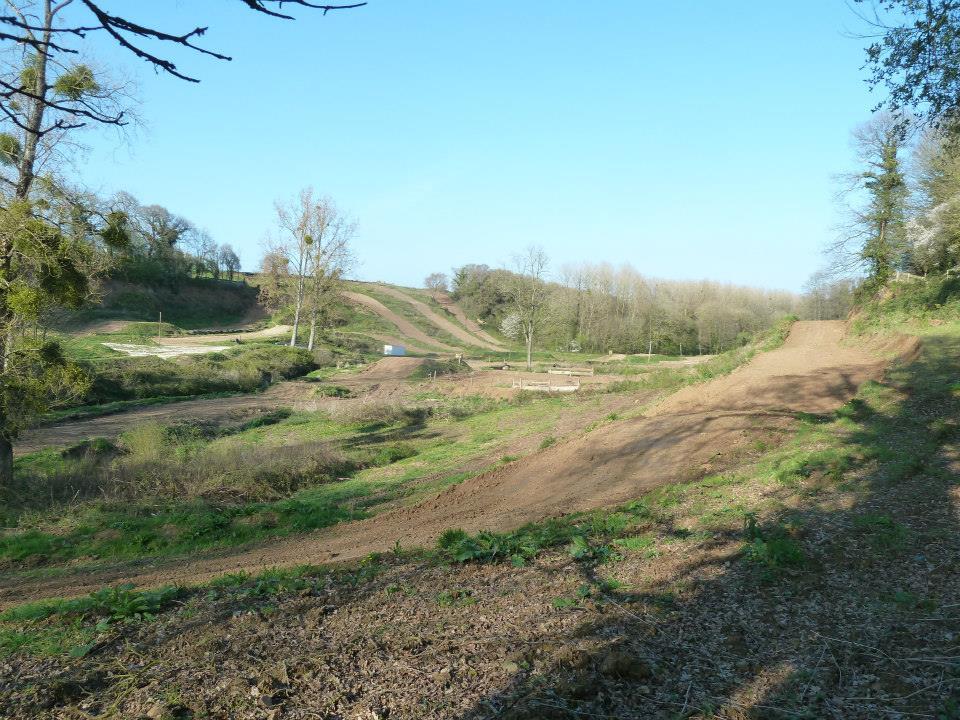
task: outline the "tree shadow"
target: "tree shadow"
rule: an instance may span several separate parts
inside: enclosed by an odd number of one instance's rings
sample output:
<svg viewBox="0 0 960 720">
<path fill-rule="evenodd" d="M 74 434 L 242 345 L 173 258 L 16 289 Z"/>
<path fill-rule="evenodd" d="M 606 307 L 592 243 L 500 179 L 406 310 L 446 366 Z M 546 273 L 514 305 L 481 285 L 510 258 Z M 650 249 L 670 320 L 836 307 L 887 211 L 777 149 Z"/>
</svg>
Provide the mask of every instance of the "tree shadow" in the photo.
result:
<svg viewBox="0 0 960 720">
<path fill-rule="evenodd" d="M 577 564 L 595 610 L 549 654 L 530 653 L 512 682 L 459 716 L 465 720 L 488 718 L 851 718 L 960 717 L 960 543 L 957 484 L 960 474 L 958 376 L 959 338 L 944 334 L 928 337 L 918 359 L 890 371 L 884 382 L 863 386 L 858 397 L 830 416 L 807 416 L 843 438 L 840 452 L 814 451 L 781 475 L 785 483 L 769 487 L 765 501 L 774 508 L 741 533 L 717 532 L 698 544 L 690 561 L 671 559 L 645 577 L 637 572 L 637 590 L 618 588 L 604 579 L 617 565 Z"/>
</svg>

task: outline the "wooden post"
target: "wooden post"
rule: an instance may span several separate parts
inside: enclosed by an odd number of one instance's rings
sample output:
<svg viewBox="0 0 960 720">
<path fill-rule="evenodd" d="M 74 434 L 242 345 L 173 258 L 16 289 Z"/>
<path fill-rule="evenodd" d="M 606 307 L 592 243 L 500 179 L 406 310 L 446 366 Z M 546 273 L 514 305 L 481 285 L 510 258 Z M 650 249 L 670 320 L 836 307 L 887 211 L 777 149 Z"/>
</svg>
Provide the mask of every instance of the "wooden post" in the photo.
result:
<svg viewBox="0 0 960 720">
<path fill-rule="evenodd" d="M 161 310 L 159 314 L 158 327 L 158 339 L 162 337 L 162 312 Z"/>
</svg>

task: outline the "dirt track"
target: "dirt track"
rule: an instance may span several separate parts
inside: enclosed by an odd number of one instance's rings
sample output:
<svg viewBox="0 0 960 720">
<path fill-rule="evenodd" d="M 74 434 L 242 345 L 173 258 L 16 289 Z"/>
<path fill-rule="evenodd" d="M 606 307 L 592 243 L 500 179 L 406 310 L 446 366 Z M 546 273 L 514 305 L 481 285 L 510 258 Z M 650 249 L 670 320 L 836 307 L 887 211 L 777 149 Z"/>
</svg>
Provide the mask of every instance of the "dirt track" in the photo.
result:
<svg viewBox="0 0 960 720">
<path fill-rule="evenodd" d="M 431 337 L 404 318 L 395 313 L 373 297 L 356 292 L 345 291 L 341 294 L 350 301 L 364 306 L 371 310 L 385 320 L 397 327 L 401 334 L 421 343 L 427 347 L 439 349 L 444 352 L 459 352 L 459 348 L 454 348 Z"/>
<path fill-rule="evenodd" d="M 421 504 L 395 510 L 364 521 L 341 525 L 320 533 L 288 539 L 237 553 L 147 566 L 133 574 L 118 569 L 31 582 L 30 586 L 0 584 L 0 605 L 33 597 L 86 593 L 106 583 L 123 580 L 142 585 L 198 582 L 226 572 L 308 562 L 319 563 L 359 558 L 372 552 L 388 550 L 397 540 L 405 547 L 429 545 L 447 528 L 508 530 L 537 519 L 624 502 L 660 485 L 699 476 L 724 465 L 724 461 L 764 429 L 787 427 L 796 412 L 821 413 L 831 411 L 850 398 L 862 382 L 881 375 L 887 362 L 863 349 L 843 346 L 844 326 L 839 322 L 799 322 L 782 348 L 758 357 L 728 376 L 687 388 L 665 399 L 645 416 L 617 422 L 481 476 L 468 480 Z M 904 354 L 910 347 L 892 348 Z"/>
<path fill-rule="evenodd" d="M 428 305 L 405 293 L 389 286 L 379 286 L 378 290 L 396 299 L 409 303 L 421 315 L 436 327 L 446 332 L 461 341 L 474 346 L 478 346 L 488 350 L 499 351 L 503 350 L 502 346 L 493 342 L 476 337 L 459 326 L 434 312 Z"/>
<path fill-rule="evenodd" d="M 453 300 L 447 293 L 435 292 L 432 297 L 446 310 L 455 316 L 464 327 L 476 336 L 500 350 L 505 349 L 502 344 L 484 330 L 475 322 L 468 317 L 465 313 Z"/>
<path fill-rule="evenodd" d="M 188 421 L 207 421 L 219 424 L 242 421 L 264 412 L 283 407 L 295 409 L 315 410 L 330 406 L 348 404 L 350 399 L 337 400 L 315 395 L 317 384 L 294 381 L 277 383 L 261 393 L 249 393 L 228 397 L 188 400 L 143 407 L 108 415 L 59 423 L 26 431 L 16 443 L 15 454 L 19 456 L 48 447 L 64 447 L 97 437 L 114 438 L 135 425 L 150 423 L 168 423 Z M 365 400 L 397 395 L 395 391 L 424 362 L 421 358 L 398 357 L 383 359 L 368 366 L 355 375 L 346 375 L 337 378 L 336 384 L 352 388 L 369 390 Z"/>
</svg>

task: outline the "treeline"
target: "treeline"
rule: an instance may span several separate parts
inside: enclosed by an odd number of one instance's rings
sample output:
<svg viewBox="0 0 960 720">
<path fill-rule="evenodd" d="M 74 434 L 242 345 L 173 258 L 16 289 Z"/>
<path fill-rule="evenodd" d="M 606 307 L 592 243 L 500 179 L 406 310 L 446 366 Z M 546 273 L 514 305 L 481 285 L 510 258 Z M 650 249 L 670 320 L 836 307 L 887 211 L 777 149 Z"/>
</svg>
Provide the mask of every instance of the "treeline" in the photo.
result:
<svg viewBox="0 0 960 720">
<path fill-rule="evenodd" d="M 808 303 L 795 293 L 741 287 L 708 281 L 670 281 L 646 277 L 628 265 L 615 268 L 607 264 L 582 264 L 562 268 L 557 281 L 541 281 L 546 294 L 537 324 L 536 345 L 541 348 L 606 352 L 678 354 L 716 353 L 745 343 L 755 332 L 770 327 L 783 316 L 795 313 L 809 314 Z M 522 286 L 521 273 L 479 265 L 467 265 L 454 270 L 449 286 L 453 297 L 469 315 L 511 336 L 517 310 L 515 299 L 516 287 Z M 432 275 L 430 285 L 438 287 L 438 275 Z M 538 281 L 534 278 L 526 278 L 527 283 Z"/>
<path fill-rule="evenodd" d="M 127 240 L 120 249 L 113 252 L 108 272 L 111 277 L 149 285 L 174 283 L 185 278 L 233 279 L 240 270 L 240 258 L 229 243 L 218 244 L 207 231 L 196 227 L 192 222 L 160 205 L 144 205 L 128 193 L 119 193 L 110 200 L 102 204 L 112 225 L 125 235 Z"/>
</svg>

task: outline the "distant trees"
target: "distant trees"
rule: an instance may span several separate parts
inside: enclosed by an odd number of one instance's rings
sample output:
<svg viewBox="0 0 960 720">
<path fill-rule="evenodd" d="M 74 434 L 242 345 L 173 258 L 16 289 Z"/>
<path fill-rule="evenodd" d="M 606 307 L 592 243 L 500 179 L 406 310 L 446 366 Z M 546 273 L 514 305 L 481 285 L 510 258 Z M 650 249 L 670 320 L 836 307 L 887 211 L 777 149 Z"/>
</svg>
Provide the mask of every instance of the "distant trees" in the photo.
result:
<svg viewBox="0 0 960 720">
<path fill-rule="evenodd" d="M 239 271 L 240 267 L 240 258 L 229 244 L 224 244 L 219 247 L 217 258 L 217 263 L 218 271 L 226 271 L 228 275 L 228 279 L 232 281 L 235 273 Z"/>
<path fill-rule="evenodd" d="M 352 262 L 352 251 L 350 245 L 356 230 L 356 224 L 344 216 L 330 197 L 317 197 L 313 188 L 305 188 L 292 200 L 275 203 L 277 231 L 267 242 L 263 265 L 263 269 L 267 277 L 262 293 L 265 301 L 276 307 L 293 306 L 293 328 L 290 341 L 291 347 L 296 345 L 305 311 L 309 318 L 308 349 L 313 349 L 318 325 L 336 297 L 341 278 Z"/>
<path fill-rule="evenodd" d="M 850 278 L 836 278 L 830 273 L 823 270 L 813 274 L 805 284 L 798 314 L 805 319 L 822 320 L 845 319 L 849 314 L 853 306 L 855 284 Z"/>
<path fill-rule="evenodd" d="M 173 284 L 187 277 L 207 277 L 220 278 L 224 270 L 231 279 L 240 268 L 239 257 L 229 244 L 218 245 L 206 230 L 198 229 L 192 222 L 159 205 L 143 205 L 130 194 L 121 192 L 107 202 L 98 202 L 101 214 L 112 217 L 117 225 L 122 227 L 128 242 L 122 250 L 113 254 L 109 275 L 120 279 L 151 284 Z"/>
<path fill-rule="evenodd" d="M 615 268 L 607 264 L 581 264 L 561 267 L 558 282 L 544 282 L 548 299 L 541 315 L 535 345 L 555 349 L 579 348 L 590 352 L 606 352 L 707 353 L 717 352 L 736 346 L 785 315 L 801 311 L 801 298 L 793 293 L 746 288 L 706 281 L 665 281 L 646 277 L 627 265 Z M 465 311 L 499 328 L 505 335 L 524 341 L 520 319 L 512 302 L 512 291 L 519 273 L 472 264 L 454 271 L 453 296 Z"/>
</svg>

